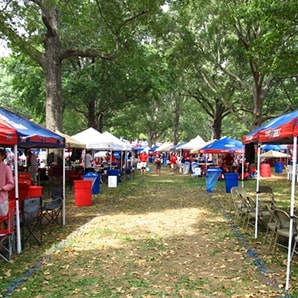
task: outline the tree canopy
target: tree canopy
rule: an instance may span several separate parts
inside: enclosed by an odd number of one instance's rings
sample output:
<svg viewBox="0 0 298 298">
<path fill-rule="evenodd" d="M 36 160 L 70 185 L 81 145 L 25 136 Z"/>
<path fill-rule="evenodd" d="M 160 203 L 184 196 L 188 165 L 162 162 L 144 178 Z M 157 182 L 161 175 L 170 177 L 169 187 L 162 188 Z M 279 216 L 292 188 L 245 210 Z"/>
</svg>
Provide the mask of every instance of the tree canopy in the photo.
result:
<svg viewBox="0 0 298 298">
<path fill-rule="evenodd" d="M 244 1 L 173 1 L 149 0 L 105 1 L 11 0 L 0 5 L 0 37 L 6 39 L 12 51 L 11 56 L 2 60 L 1 77 L 10 77 L 1 83 L 8 85 L 11 91 L 8 105 L 15 109 L 21 106 L 37 120 L 51 129 L 58 129 L 70 133 L 91 126 L 101 131 L 109 130 L 126 138 L 136 138 L 142 134 L 146 134 L 150 143 L 169 139 L 175 143 L 200 134 L 207 139 L 228 135 L 239 137 L 249 130 L 257 127 L 270 118 L 298 108 L 297 89 L 298 68 L 297 53 L 297 5 L 295 0 L 283 1 L 256 0 Z M 6 94 L 2 93 L 1 102 L 6 105 Z"/>
</svg>

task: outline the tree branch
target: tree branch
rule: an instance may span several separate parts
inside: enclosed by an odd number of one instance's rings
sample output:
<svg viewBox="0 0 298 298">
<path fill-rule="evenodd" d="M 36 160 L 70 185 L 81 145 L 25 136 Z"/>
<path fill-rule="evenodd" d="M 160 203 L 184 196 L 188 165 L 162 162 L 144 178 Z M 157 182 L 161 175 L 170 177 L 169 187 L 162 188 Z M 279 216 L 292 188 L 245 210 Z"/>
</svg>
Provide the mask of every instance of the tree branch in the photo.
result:
<svg viewBox="0 0 298 298">
<path fill-rule="evenodd" d="M 68 58 L 75 57 L 84 57 L 95 58 L 97 57 L 103 60 L 112 60 L 116 57 L 117 53 L 117 51 L 111 54 L 107 54 L 97 49 L 92 49 L 90 48 L 82 49 L 71 48 L 66 50 L 60 55 L 60 59 L 61 61 Z"/>
</svg>

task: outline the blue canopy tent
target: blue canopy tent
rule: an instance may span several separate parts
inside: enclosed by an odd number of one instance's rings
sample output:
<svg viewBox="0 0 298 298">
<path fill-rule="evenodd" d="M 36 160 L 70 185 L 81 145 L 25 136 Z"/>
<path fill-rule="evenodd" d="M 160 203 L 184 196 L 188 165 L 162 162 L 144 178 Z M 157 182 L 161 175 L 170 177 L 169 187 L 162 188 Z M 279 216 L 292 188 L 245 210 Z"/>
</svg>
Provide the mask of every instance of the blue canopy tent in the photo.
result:
<svg viewBox="0 0 298 298">
<path fill-rule="evenodd" d="M 244 152 L 244 147 L 241 141 L 234 139 L 226 137 L 222 137 L 222 138 L 211 143 L 205 146 L 200 149 L 199 150 L 200 153 L 233 153 L 237 152 L 242 153 Z"/>
<path fill-rule="evenodd" d="M 293 144 L 293 167 L 296 168 L 297 162 L 297 148 L 298 126 L 298 110 L 280 116 L 269 121 L 263 125 L 247 134 L 242 137 L 243 144 L 256 143 L 258 144 L 258 169 L 260 164 L 260 150 L 261 144 Z M 291 186 L 290 213 L 290 218 L 291 220 L 289 230 L 288 256 L 287 261 L 286 291 L 289 289 L 290 281 L 290 275 L 291 253 L 293 231 L 294 217 L 295 200 L 296 188 L 295 180 L 296 171 L 293 171 L 293 174 Z M 257 239 L 258 209 L 258 197 L 259 189 L 260 171 L 258 171 L 257 183 L 256 192 L 256 215 L 255 232 L 255 236 Z"/>
<path fill-rule="evenodd" d="M 261 146 L 261 150 L 265 151 L 269 151 L 271 150 L 275 151 L 279 151 L 281 150 L 281 146 L 280 145 L 272 144 L 266 144 Z"/>
<path fill-rule="evenodd" d="M 13 134 L 7 134 L 0 133 L 0 145 L 2 145 L 14 147 L 14 156 L 17 156 L 17 148 L 65 148 L 65 138 L 27 119 L 7 110 L 0 106 L 0 127 L 7 127 Z M 17 252 L 21 253 L 20 221 L 19 214 L 19 203 L 18 174 L 18 161 L 16 157 L 14 160 L 15 178 L 16 213 L 17 242 Z M 63 190 L 65 196 L 65 173 L 63 170 Z M 63 207 L 63 219 L 65 222 L 65 204 Z M 63 158 L 64 163 L 62 168 L 65 168 L 65 159 Z"/>
</svg>

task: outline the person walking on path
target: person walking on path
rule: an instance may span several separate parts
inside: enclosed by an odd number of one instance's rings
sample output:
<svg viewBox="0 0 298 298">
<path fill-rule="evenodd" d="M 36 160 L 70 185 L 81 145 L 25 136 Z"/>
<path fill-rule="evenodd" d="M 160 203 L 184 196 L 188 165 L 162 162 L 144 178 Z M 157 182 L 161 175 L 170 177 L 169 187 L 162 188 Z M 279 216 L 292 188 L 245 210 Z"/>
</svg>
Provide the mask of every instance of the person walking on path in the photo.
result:
<svg viewBox="0 0 298 298">
<path fill-rule="evenodd" d="M 147 168 L 148 155 L 146 151 L 143 151 L 139 156 L 139 161 L 141 164 L 141 175 L 144 175 L 145 174 L 146 166 Z"/>
<path fill-rule="evenodd" d="M 161 159 L 159 153 L 158 153 L 155 158 L 154 162 L 156 169 L 156 175 L 159 176 L 160 176 L 161 164 Z"/>
<path fill-rule="evenodd" d="M 174 174 L 177 168 L 177 165 L 178 159 L 175 153 L 176 152 L 172 152 L 170 156 L 170 163 L 171 171 L 171 175 L 175 175 Z"/>
<path fill-rule="evenodd" d="M 8 192 L 14 188 L 14 180 L 11 168 L 3 162 L 6 156 L 6 153 L 4 149 L 1 148 L 0 151 L 0 217 L 2 216 L 6 216 L 8 212 L 8 200 L 9 196 Z M 2 221 L 0 224 L 0 230 L 4 230 L 4 224 Z"/>
</svg>

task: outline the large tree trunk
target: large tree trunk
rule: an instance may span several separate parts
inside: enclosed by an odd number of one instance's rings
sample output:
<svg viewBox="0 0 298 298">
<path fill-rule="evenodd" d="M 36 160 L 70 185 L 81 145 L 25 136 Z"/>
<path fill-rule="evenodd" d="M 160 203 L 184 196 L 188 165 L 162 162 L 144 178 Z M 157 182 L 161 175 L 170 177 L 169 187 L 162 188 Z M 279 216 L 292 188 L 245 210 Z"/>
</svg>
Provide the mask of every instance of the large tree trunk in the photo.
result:
<svg viewBox="0 0 298 298">
<path fill-rule="evenodd" d="M 62 66 L 60 56 L 60 52 L 61 48 L 59 36 L 58 27 L 59 14 L 56 8 L 49 9 L 43 10 L 43 20 L 47 28 L 47 31 L 44 39 L 45 51 L 42 62 L 42 66 L 44 70 L 46 83 L 46 128 L 53 130 L 57 129 L 62 131 L 62 94 L 61 71 Z"/>
</svg>

